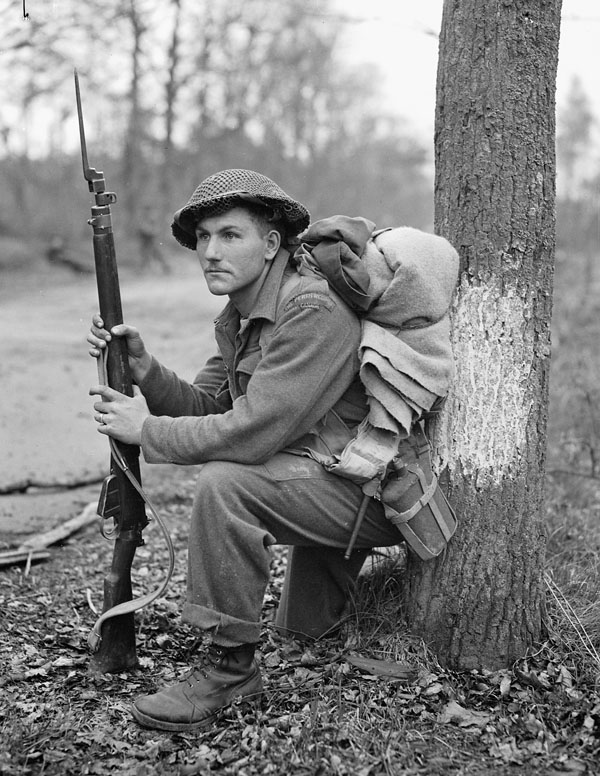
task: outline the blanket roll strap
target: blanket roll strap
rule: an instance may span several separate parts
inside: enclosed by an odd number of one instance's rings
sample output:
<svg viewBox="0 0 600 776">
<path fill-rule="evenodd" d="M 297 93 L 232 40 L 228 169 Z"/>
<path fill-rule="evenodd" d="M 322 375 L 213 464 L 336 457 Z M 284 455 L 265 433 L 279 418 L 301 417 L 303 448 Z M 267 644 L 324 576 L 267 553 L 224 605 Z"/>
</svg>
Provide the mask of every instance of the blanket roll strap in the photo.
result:
<svg viewBox="0 0 600 776">
<path fill-rule="evenodd" d="M 392 463 L 392 471 L 386 481 L 381 494 L 386 516 L 398 529 L 409 547 L 424 561 L 439 556 L 455 532 L 457 524 L 456 516 L 440 487 L 438 481 L 431 468 L 429 446 L 425 449 L 422 440 L 428 441 L 417 423 L 415 430 L 417 438 L 421 443 L 418 448 L 406 446 Z M 407 463 L 407 458 L 413 457 L 413 461 Z"/>
</svg>

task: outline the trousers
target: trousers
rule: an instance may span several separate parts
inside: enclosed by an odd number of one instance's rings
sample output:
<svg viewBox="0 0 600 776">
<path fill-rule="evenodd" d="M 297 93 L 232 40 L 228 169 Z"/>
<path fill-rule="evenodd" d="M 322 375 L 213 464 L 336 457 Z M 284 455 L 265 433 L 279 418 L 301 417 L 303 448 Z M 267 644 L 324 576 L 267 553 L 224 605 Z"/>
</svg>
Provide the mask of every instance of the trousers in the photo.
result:
<svg viewBox="0 0 600 776">
<path fill-rule="evenodd" d="M 341 618 L 369 548 L 400 544 L 400 532 L 386 519 L 380 502 L 371 499 L 350 560 L 343 557 L 363 495 L 359 485 L 328 472 L 313 459 L 286 453 L 277 453 L 265 464 L 249 465 L 223 461 L 212 461 L 202 466 L 197 479 L 189 533 L 187 594 L 182 620 L 202 630 L 211 632 L 216 643 L 226 647 L 259 642 L 263 600 L 270 577 L 271 547 L 276 544 L 289 545 L 285 580 L 275 626 L 296 636 L 320 637 L 334 628 Z"/>
</svg>

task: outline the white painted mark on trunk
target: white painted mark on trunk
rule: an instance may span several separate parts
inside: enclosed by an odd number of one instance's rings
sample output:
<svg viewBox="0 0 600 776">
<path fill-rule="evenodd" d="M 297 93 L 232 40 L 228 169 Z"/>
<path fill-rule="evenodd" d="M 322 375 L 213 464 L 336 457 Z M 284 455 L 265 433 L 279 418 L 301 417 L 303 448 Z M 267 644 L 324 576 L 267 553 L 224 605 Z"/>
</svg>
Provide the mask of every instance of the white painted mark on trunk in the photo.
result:
<svg viewBox="0 0 600 776">
<path fill-rule="evenodd" d="M 517 471 L 526 447 L 526 427 L 533 400 L 529 388 L 529 380 L 534 354 L 533 334 L 528 324 L 531 314 L 526 302 L 510 290 L 501 295 L 499 287 L 492 285 L 471 286 L 463 279 L 452 316 L 452 338 L 456 368 L 454 383 L 434 432 L 433 441 L 437 456 L 436 468 L 440 469 L 447 465 L 451 472 L 460 469 L 465 474 L 474 478 L 478 487 L 497 482 Z"/>
</svg>

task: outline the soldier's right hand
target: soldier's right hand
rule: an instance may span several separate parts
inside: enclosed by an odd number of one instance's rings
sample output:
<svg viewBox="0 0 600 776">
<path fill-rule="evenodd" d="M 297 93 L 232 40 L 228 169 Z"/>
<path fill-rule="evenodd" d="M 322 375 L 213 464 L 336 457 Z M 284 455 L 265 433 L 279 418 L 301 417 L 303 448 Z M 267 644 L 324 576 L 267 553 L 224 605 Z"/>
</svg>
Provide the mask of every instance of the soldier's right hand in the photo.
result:
<svg viewBox="0 0 600 776">
<path fill-rule="evenodd" d="M 92 317 L 92 324 L 86 340 L 91 346 L 89 352 L 91 356 L 97 359 L 113 337 L 124 337 L 126 342 L 129 362 L 133 378 L 138 382 L 144 377 L 150 366 L 151 356 L 148 352 L 137 328 L 124 323 L 114 326 L 109 332 L 105 327 L 99 312 Z"/>
</svg>

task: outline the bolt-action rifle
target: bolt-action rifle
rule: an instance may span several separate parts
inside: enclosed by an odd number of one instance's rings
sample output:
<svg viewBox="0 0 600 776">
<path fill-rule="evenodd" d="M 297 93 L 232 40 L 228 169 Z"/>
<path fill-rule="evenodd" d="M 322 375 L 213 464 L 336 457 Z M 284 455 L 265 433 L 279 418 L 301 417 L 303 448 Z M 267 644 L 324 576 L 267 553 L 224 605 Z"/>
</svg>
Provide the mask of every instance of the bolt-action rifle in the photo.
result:
<svg viewBox="0 0 600 776">
<path fill-rule="evenodd" d="M 117 612 L 131 607 L 121 605 L 132 600 L 131 568 L 136 548 L 144 543 L 141 532 L 148 523 L 143 495 L 132 480 L 140 482 L 139 446 L 111 442 L 110 474 L 104 482 L 100 498 L 99 512 L 103 518 L 113 518 L 116 536 L 111 567 L 104 581 L 103 617 L 99 620 L 89 640 L 93 650 L 92 668 L 102 672 L 114 672 L 135 666 L 137 662 L 133 611 Z M 122 310 L 110 206 L 117 201 L 116 194 L 107 190 L 103 173 L 89 166 L 88 161 L 78 76 L 75 71 L 75 86 L 84 177 L 95 200 L 88 223 L 93 228 L 93 246 L 100 313 L 107 330 L 123 322 Z M 108 344 L 105 368 L 108 385 L 123 394 L 133 396 L 132 382 L 128 359 L 126 341 L 115 336 Z M 108 617 L 104 616 L 115 607 L 121 607 Z"/>
</svg>

